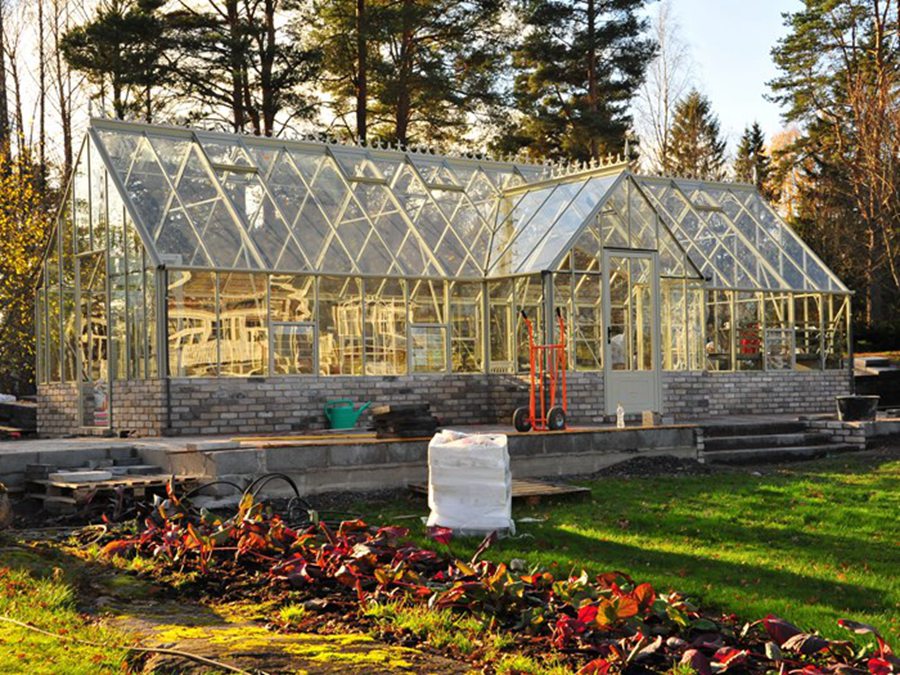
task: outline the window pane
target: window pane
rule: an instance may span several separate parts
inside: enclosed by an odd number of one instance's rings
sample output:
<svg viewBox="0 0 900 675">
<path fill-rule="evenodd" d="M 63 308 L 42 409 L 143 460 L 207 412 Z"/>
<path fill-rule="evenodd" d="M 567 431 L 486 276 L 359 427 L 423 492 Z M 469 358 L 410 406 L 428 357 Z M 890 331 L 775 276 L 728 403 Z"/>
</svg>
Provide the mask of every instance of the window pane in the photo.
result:
<svg viewBox="0 0 900 675">
<path fill-rule="evenodd" d="M 404 294 L 405 281 L 395 279 L 366 279 L 364 283 L 365 293 L 365 346 L 366 350 L 365 371 L 367 375 L 396 375 L 405 374 L 407 370 L 406 304 Z"/>
<path fill-rule="evenodd" d="M 219 283 L 220 375 L 245 376 L 266 375 L 268 371 L 268 325 L 266 305 L 267 276 L 263 274 L 237 273 L 220 274 Z"/>
<path fill-rule="evenodd" d="M 687 347 L 688 341 L 686 317 L 686 298 L 683 281 L 670 279 L 660 279 L 662 300 L 661 317 L 663 369 L 668 370 L 687 370 Z"/>
<path fill-rule="evenodd" d="M 359 279 L 338 277 L 320 277 L 318 287 L 319 372 L 324 375 L 342 375 L 361 374 L 363 358 L 362 303 L 361 283 Z"/>
<path fill-rule="evenodd" d="M 693 285 L 689 283 L 687 287 L 688 317 L 688 329 L 689 369 L 694 370 L 702 370 L 706 368 L 705 347 L 705 332 L 704 321 L 706 293 L 702 286 Z"/>
<path fill-rule="evenodd" d="M 168 305 L 168 352 L 169 374 L 173 376 L 210 376 L 217 374 L 217 341 L 219 329 L 216 314 L 216 278 L 213 272 L 170 271 L 168 275 L 167 301 Z"/>
<path fill-rule="evenodd" d="M 732 338 L 733 329 L 732 318 L 732 293 L 728 291 L 709 291 L 707 300 L 706 341 L 705 345 L 707 365 L 709 370 L 725 371 L 733 369 L 732 358 L 733 343 Z"/>
<path fill-rule="evenodd" d="M 410 322 L 415 323 L 421 323 L 432 324 L 445 322 L 444 301 L 444 285 L 442 281 L 421 280 L 411 282 L 410 295 Z"/>
<path fill-rule="evenodd" d="M 469 283 L 457 282 L 451 285 L 450 304 L 451 351 L 452 368 L 454 372 L 481 372 L 484 366 L 483 353 L 483 334 L 482 301 L 483 285 L 479 283 Z"/>
<path fill-rule="evenodd" d="M 603 339 L 602 335 L 601 276 L 596 274 L 575 274 L 574 279 L 574 312 L 567 317 L 569 321 L 569 331 L 574 334 L 574 367 L 579 370 L 599 370 L 602 366 L 602 353 Z"/>
<path fill-rule="evenodd" d="M 847 339 L 848 333 L 849 309 L 849 298 L 845 296 L 825 295 L 824 300 L 826 309 L 825 320 L 825 368 L 830 369 L 840 369 L 844 367 L 848 349 Z"/>
<path fill-rule="evenodd" d="M 489 313 L 490 373 L 513 373 L 513 352 L 512 348 L 513 340 L 513 281 L 508 279 L 489 283 Z"/>
<path fill-rule="evenodd" d="M 794 295 L 794 316 L 795 338 L 796 343 L 795 368 L 799 370 L 822 370 L 822 331 L 821 327 L 822 313 L 822 298 L 819 294 Z"/>
<path fill-rule="evenodd" d="M 790 320 L 790 295 L 783 293 L 764 293 L 766 370 L 779 370 L 790 369 L 794 366 L 792 362 L 794 351 L 794 335 Z"/>
<path fill-rule="evenodd" d="M 542 329 L 543 323 L 543 296 L 540 276 L 533 275 L 528 277 L 518 278 L 515 283 L 516 291 L 516 328 L 515 333 L 517 341 L 517 362 L 519 371 L 527 371 L 530 366 L 529 339 L 526 326 L 521 316 L 521 310 L 525 311 L 533 326 L 535 343 L 543 343 L 543 337 Z"/>
<path fill-rule="evenodd" d="M 410 331 L 412 354 L 412 371 L 418 373 L 434 373 L 446 371 L 446 328 L 439 326 L 411 326 Z"/>
<path fill-rule="evenodd" d="M 275 374 L 314 374 L 314 352 L 315 330 L 313 325 L 293 325 L 275 324 L 272 329 L 273 333 L 274 369 Z"/>
<path fill-rule="evenodd" d="M 315 303 L 314 290 L 315 278 L 311 276 L 285 275 L 271 275 L 270 280 L 270 309 L 272 322 L 294 323 L 315 322 Z"/>
<path fill-rule="evenodd" d="M 737 370 L 761 370 L 763 366 L 762 355 L 761 313 L 759 293 L 736 292 L 735 297 L 735 343 L 736 365 Z"/>
</svg>

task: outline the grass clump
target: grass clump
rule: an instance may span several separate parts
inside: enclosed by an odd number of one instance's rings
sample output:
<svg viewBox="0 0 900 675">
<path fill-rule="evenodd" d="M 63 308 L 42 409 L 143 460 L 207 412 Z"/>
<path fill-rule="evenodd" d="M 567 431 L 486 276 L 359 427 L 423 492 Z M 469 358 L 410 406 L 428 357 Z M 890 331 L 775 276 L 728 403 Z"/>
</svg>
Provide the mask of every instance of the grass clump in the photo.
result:
<svg viewBox="0 0 900 675">
<path fill-rule="evenodd" d="M 4 622 L 0 631 L 0 672 L 9 673 L 87 675 L 120 672 L 126 667 L 127 651 L 115 646 L 133 644 L 128 634 L 85 620 L 77 610 L 72 570 L 66 571 L 61 567 L 48 567 L 46 561 L 23 549 L 0 552 L 0 615 L 33 625 L 61 637 L 52 637 Z M 101 646 L 84 645 L 70 638 L 90 641 Z"/>
<path fill-rule="evenodd" d="M 381 604 L 371 603 L 364 610 L 364 615 L 375 620 L 379 624 L 395 631 L 411 633 L 434 648 L 440 650 L 449 649 L 463 655 L 469 655 L 477 649 L 485 636 L 484 623 L 475 616 L 458 614 L 448 609 L 431 609 L 421 606 L 413 606 L 398 602 Z M 500 638 L 500 644 L 505 642 Z"/>
</svg>

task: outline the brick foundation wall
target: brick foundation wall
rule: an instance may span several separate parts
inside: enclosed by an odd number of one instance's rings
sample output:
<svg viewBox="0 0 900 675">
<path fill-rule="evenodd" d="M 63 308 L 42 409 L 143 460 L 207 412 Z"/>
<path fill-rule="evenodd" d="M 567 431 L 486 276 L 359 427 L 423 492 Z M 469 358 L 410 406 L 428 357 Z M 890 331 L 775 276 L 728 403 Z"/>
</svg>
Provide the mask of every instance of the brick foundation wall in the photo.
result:
<svg viewBox="0 0 900 675">
<path fill-rule="evenodd" d="M 677 420 L 688 420 L 700 417 L 735 414 L 774 414 L 783 413 L 804 414 L 834 411 L 834 396 L 850 394 L 850 380 L 847 370 L 829 370 L 825 371 L 769 371 L 724 373 L 710 372 L 662 372 L 663 396 L 665 413 L 673 415 Z"/>
<path fill-rule="evenodd" d="M 444 376 L 422 375 L 378 377 L 265 378 L 235 379 L 173 379 L 171 385 L 172 408 L 171 416 L 172 434 L 250 433 L 323 428 L 327 424 L 322 410 L 328 400 L 348 398 L 356 402 L 405 403 L 429 402 L 433 412 L 444 424 L 463 425 L 508 422 L 516 408 L 528 404 L 527 378 L 508 375 L 453 374 Z M 573 423 L 584 424 L 602 421 L 603 378 L 601 373 L 571 373 L 568 378 L 569 418 Z"/>
<path fill-rule="evenodd" d="M 166 408 L 166 381 L 152 380 L 113 383 L 112 399 L 114 432 L 128 431 L 140 436 L 287 432 L 325 427 L 323 408 L 327 400 L 349 398 L 359 403 L 367 401 L 405 403 L 427 401 L 443 423 L 455 425 L 509 422 L 514 409 L 528 404 L 527 377 L 510 375 L 452 374 L 366 377 L 175 378 L 170 381 L 170 416 Z M 833 410 L 834 396 L 850 392 L 847 371 L 726 373 L 662 372 L 664 412 L 679 421 L 724 414 L 811 413 Z M 77 390 L 73 384 L 52 384 L 39 386 L 39 431 L 48 436 L 70 435 L 79 432 Z M 600 372 L 573 372 L 568 374 L 569 422 L 584 425 L 604 422 L 604 377 Z"/>
<path fill-rule="evenodd" d="M 77 434 L 81 425 L 79 417 L 79 386 L 74 383 L 48 383 L 38 385 L 37 389 L 38 415 L 38 430 L 40 434 L 50 436 L 63 436 Z"/>
<path fill-rule="evenodd" d="M 165 390 L 165 380 L 149 380 L 121 381 L 112 382 L 112 400 L 113 412 L 112 424 L 116 432 L 130 432 L 137 436 L 159 436 L 165 433 L 167 420 Z"/>
</svg>

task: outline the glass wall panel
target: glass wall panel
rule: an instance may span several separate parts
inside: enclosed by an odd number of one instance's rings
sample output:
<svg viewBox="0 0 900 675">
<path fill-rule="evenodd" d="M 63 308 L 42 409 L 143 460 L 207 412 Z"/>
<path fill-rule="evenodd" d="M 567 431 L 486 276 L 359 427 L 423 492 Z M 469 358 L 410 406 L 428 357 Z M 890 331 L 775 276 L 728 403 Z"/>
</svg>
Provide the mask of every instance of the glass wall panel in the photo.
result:
<svg viewBox="0 0 900 675">
<path fill-rule="evenodd" d="M 850 303 L 848 296 L 824 295 L 823 300 L 825 307 L 824 360 L 826 369 L 843 369 L 846 365 L 846 358 L 848 354 L 849 319 Z"/>
<path fill-rule="evenodd" d="M 129 265 L 137 269 L 130 269 L 127 276 L 128 348 L 128 369 L 129 377 L 133 379 L 141 379 L 146 376 L 147 342 L 149 331 L 147 320 L 147 309 L 145 299 L 145 274 L 138 260 L 129 260 Z"/>
<path fill-rule="evenodd" d="M 110 347 L 111 351 L 110 360 L 111 366 L 110 379 L 122 380 L 135 376 L 129 373 L 128 364 L 129 351 L 127 342 L 126 321 L 127 308 L 126 291 L 126 275 L 123 265 L 123 269 L 114 269 L 110 277 Z"/>
<path fill-rule="evenodd" d="M 47 363 L 48 371 L 47 376 L 49 382 L 60 382 L 63 376 L 62 368 L 60 360 L 61 338 L 60 328 L 61 322 L 61 309 L 70 309 L 72 313 L 66 316 L 68 321 L 74 318 L 74 303 L 69 303 L 69 308 L 61 307 L 59 289 L 50 288 L 47 292 L 48 314 L 47 347 L 48 358 Z M 74 367 L 71 371 L 74 375 Z"/>
<path fill-rule="evenodd" d="M 427 280 L 410 281 L 409 318 L 411 323 L 410 330 L 410 344 L 412 351 L 412 372 L 445 372 L 447 368 L 447 333 L 445 313 L 445 295 L 444 282 Z"/>
<path fill-rule="evenodd" d="M 686 288 L 688 320 L 688 346 L 689 370 L 703 370 L 707 367 L 706 360 L 706 353 L 705 324 L 704 319 L 706 307 L 706 292 L 701 284 L 688 282 Z"/>
<path fill-rule="evenodd" d="M 759 293 L 745 292 L 735 292 L 735 364 L 737 370 L 759 370 L 763 369 L 762 346 L 762 313 Z"/>
<path fill-rule="evenodd" d="M 315 370 L 315 326 L 311 324 L 272 324 L 273 374 L 313 374 Z"/>
<path fill-rule="evenodd" d="M 108 244 L 108 227 L 109 221 L 107 211 L 107 200 L 109 189 L 107 174 L 101 158 L 94 147 L 93 143 L 88 142 L 90 165 L 90 198 L 91 232 L 92 244 L 94 249 L 106 249 Z"/>
<path fill-rule="evenodd" d="M 93 250 L 90 229 L 90 193 L 87 143 L 82 148 L 82 153 L 76 166 L 72 182 L 72 215 L 75 237 L 75 249 L 77 253 Z"/>
<path fill-rule="evenodd" d="M 147 341 L 146 378 L 154 378 L 159 376 L 159 354 L 157 324 L 158 320 L 157 281 L 162 273 L 152 269 L 146 269 L 144 275 L 146 332 Z"/>
<path fill-rule="evenodd" d="M 631 258 L 620 256 L 608 256 L 609 266 L 608 274 L 609 284 L 610 319 L 608 330 L 610 348 L 611 370 L 653 370 L 655 366 L 654 346 L 656 340 L 653 334 L 654 319 L 658 311 L 653 295 L 652 261 L 649 257 Z"/>
<path fill-rule="evenodd" d="M 410 338 L 412 353 L 412 372 L 419 373 L 430 373 L 447 372 L 447 349 L 446 338 L 447 330 L 445 326 L 434 326 L 412 325 L 410 329 Z"/>
<path fill-rule="evenodd" d="M 708 292 L 706 306 L 706 341 L 705 346 L 707 369 L 717 371 L 728 371 L 733 369 L 733 347 L 734 349 L 732 314 L 732 292 L 712 290 Z"/>
<path fill-rule="evenodd" d="M 62 333 L 62 353 L 61 374 L 64 380 L 68 382 L 80 381 L 78 371 L 79 320 L 76 311 L 76 302 L 74 288 L 62 288 L 61 299 L 54 293 L 47 297 L 50 308 L 50 331 L 54 349 L 51 355 L 51 364 L 53 358 L 58 358 L 55 350 L 60 338 L 55 333 L 59 320 L 59 314 L 61 309 Z"/>
<path fill-rule="evenodd" d="M 407 309 L 405 295 L 405 281 L 398 279 L 364 279 L 365 301 L 364 307 L 365 325 L 365 374 L 370 375 L 399 375 L 407 373 Z"/>
<path fill-rule="evenodd" d="M 220 376 L 253 376 L 266 375 L 268 371 L 267 275 L 246 273 L 224 273 L 219 275 L 219 307 L 218 318 L 220 329 Z"/>
<path fill-rule="evenodd" d="M 575 369 L 595 371 L 602 368 L 603 337 L 602 324 L 602 277 L 597 274 L 574 274 L 573 279 L 573 310 L 569 315 L 569 329 L 574 338 L 573 359 Z"/>
<path fill-rule="evenodd" d="M 216 275 L 212 272 L 172 270 L 168 272 L 167 304 L 168 323 L 167 330 L 169 375 L 174 377 L 213 376 L 218 373 L 218 344 L 219 326 L 216 314 Z"/>
<path fill-rule="evenodd" d="M 480 282 L 453 282 L 450 288 L 449 316 L 451 333 L 451 365 L 453 372 L 481 372 L 484 366 L 483 345 L 484 326 L 483 317 L 483 299 L 484 285 Z"/>
<path fill-rule="evenodd" d="M 270 302 L 271 322 L 276 323 L 315 323 L 315 278 L 307 275 L 277 275 L 270 276 Z"/>
<path fill-rule="evenodd" d="M 818 294 L 799 294 L 793 296 L 795 339 L 795 368 L 799 370 L 819 370 L 823 368 L 822 357 L 822 296 Z"/>
<path fill-rule="evenodd" d="M 96 252 L 79 256 L 77 268 L 79 279 L 78 309 L 80 320 L 80 331 L 78 336 L 80 349 L 81 381 L 90 382 L 107 381 L 109 372 L 109 341 L 110 319 L 107 309 L 107 268 L 105 252 Z"/>
<path fill-rule="evenodd" d="M 686 370 L 688 366 L 688 345 L 687 298 L 683 280 L 664 278 L 660 280 L 661 302 L 662 357 L 664 370 Z"/>
<path fill-rule="evenodd" d="M 42 278 L 42 285 L 35 294 L 34 307 L 35 343 L 35 377 L 38 384 L 45 383 L 47 379 L 45 370 L 46 364 L 46 293 L 44 287 L 46 280 Z"/>
<path fill-rule="evenodd" d="M 489 367 L 491 373 L 514 373 L 513 351 L 515 323 L 513 319 L 514 305 L 513 298 L 514 284 L 512 279 L 504 279 L 488 283 L 489 305 L 489 313 L 488 317 L 490 356 Z"/>
<path fill-rule="evenodd" d="M 517 350 L 517 367 L 520 372 L 524 372 L 530 369 L 530 358 L 528 332 L 525 324 L 521 316 L 521 310 L 525 311 L 533 326 L 535 342 L 539 344 L 544 343 L 543 328 L 543 294 L 541 277 L 537 274 L 515 279 L 516 307 L 515 306 L 516 327 L 515 331 Z"/>
<path fill-rule="evenodd" d="M 421 324 L 445 324 L 445 315 L 444 282 L 429 280 L 410 281 L 410 322 Z"/>
<path fill-rule="evenodd" d="M 765 343 L 765 369 L 770 370 L 779 370 L 792 369 L 795 350 L 794 343 L 794 332 L 790 319 L 790 311 L 791 299 L 789 294 L 783 293 L 764 293 Z"/>
<path fill-rule="evenodd" d="M 321 277 L 318 281 L 318 348 L 319 372 L 324 375 L 357 375 L 363 372 L 363 310 L 361 281 L 356 278 L 334 277 Z"/>
</svg>

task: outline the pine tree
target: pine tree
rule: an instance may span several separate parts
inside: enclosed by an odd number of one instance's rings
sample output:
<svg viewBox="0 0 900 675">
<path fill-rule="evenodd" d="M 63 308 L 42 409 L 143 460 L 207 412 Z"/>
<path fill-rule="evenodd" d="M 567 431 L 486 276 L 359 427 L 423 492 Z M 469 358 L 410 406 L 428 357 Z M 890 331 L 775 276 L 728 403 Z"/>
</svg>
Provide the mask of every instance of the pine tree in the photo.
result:
<svg viewBox="0 0 900 675">
<path fill-rule="evenodd" d="M 859 294 L 854 307 L 862 324 L 871 327 L 881 321 L 895 321 L 900 304 L 900 129 L 900 107 L 896 93 L 900 90 L 900 21 L 897 0 L 805 0 L 801 9 L 785 17 L 788 33 L 773 50 L 773 58 L 780 73 L 770 84 L 776 101 L 785 107 L 785 121 L 796 123 L 803 132 L 790 149 L 805 178 L 799 185 L 796 225 L 801 225 L 808 240 Z"/>
<path fill-rule="evenodd" d="M 655 43 L 645 35 L 649 22 L 640 15 L 647 0 L 533 0 L 525 5 L 523 37 L 513 57 L 514 79 L 514 116 L 498 146 L 507 151 L 527 150 L 532 156 L 584 160 L 622 151 L 626 132 L 631 124 L 629 104 L 642 83 L 646 67 L 655 54 Z"/>
<path fill-rule="evenodd" d="M 668 170 L 680 176 L 708 180 L 720 180 L 724 173 L 726 142 L 720 136 L 719 122 L 712 110 L 709 100 L 694 89 L 683 99 L 676 104 L 670 136 L 670 158 L 667 164 Z"/>
<path fill-rule="evenodd" d="M 765 146 L 765 137 L 758 123 L 754 122 L 750 127 L 745 128 L 738 146 L 734 166 L 735 178 L 740 181 L 754 184 L 761 193 L 770 198 L 768 184 L 769 176 L 771 172 L 771 160 Z"/>
<path fill-rule="evenodd" d="M 371 130 L 377 137 L 406 144 L 419 140 L 456 141 L 469 131 L 473 116 L 486 117 L 500 102 L 501 69 L 503 65 L 507 31 L 500 20 L 504 4 L 500 0 L 323 0 L 317 6 L 318 25 L 314 37 L 315 42 L 323 46 L 325 75 L 323 82 L 339 122 L 350 134 L 364 139 Z"/>
<path fill-rule="evenodd" d="M 145 121 L 152 121 L 152 88 L 162 83 L 164 72 L 163 62 L 165 22 L 158 11 L 166 0 L 104 0 L 97 8 L 95 15 L 89 22 L 66 33 L 61 42 L 62 55 L 73 69 L 84 72 L 97 89 L 95 98 L 103 99 L 105 90 L 109 88 L 114 116 L 120 120 L 142 111 Z"/>
<path fill-rule="evenodd" d="M 318 74 L 320 55 L 318 48 L 288 38 L 282 26 L 296 22 L 303 23 L 305 18 L 285 0 L 207 0 L 201 5 L 185 3 L 166 15 L 170 33 L 168 58 L 172 65 L 174 89 L 184 98 L 197 104 L 190 117 L 220 123 L 225 119 L 231 130 L 268 136 L 277 135 L 276 121 L 279 117 L 283 123 L 296 118 L 309 118 L 315 111 L 307 90 Z"/>
</svg>

